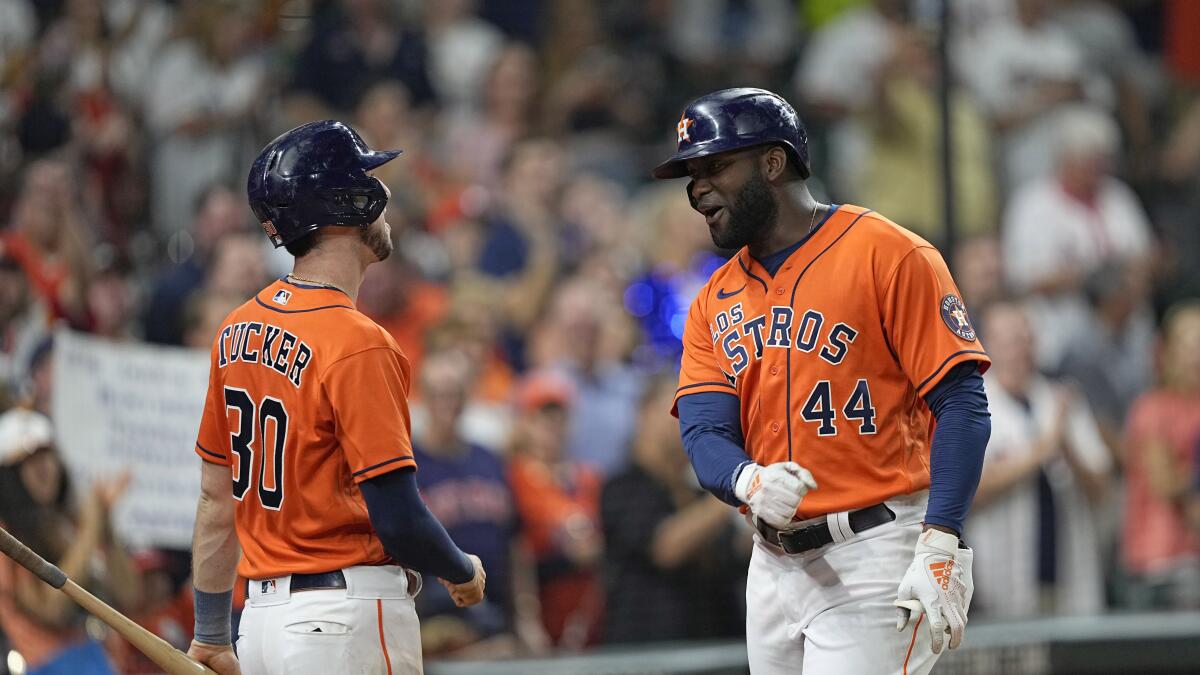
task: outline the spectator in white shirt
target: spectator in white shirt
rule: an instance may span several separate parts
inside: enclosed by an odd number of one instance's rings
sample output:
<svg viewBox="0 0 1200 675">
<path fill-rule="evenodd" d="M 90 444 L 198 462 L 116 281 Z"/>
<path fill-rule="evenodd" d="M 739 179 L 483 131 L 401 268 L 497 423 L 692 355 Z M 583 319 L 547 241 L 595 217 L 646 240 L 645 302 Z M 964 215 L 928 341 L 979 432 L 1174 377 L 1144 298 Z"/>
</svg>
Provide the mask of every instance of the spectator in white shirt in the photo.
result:
<svg viewBox="0 0 1200 675">
<path fill-rule="evenodd" d="M 476 15 L 476 0 L 440 0 L 426 4 L 424 22 L 430 61 L 429 67 L 430 77 L 443 106 L 443 114 L 454 115 L 477 114 L 482 106 L 481 99 L 488 73 L 504 45 L 505 39 L 499 29 Z"/>
<path fill-rule="evenodd" d="M 1118 128 L 1108 115 L 1089 109 L 1075 108 L 1062 114 L 1057 134 L 1057 173 L 1030 181 L 1015 194 L 1004 219 L 1003 250 L 1006 279 L 1016 292 L 1031 295 L 1032 318 L 1039 331 L 1038 362 L 1043 369 L 1053 370 L 1058 367 L 1073 338 L 1091 323 L 1090 310 L 1083 290 L 1088 276 L 1105 266 L 1123 266 L 1133 275 L 1148 273 L 1153 239 L 1146 214 L 1136 195 L 1126 184 L 1109 174 L 1118 146 Z M 1143 296 L 1130 321 L 1151 322 L 1150 312 Z"/>
<path fill-rule="evenodd" d="M 246 134 L 256 109 L 262 102 L 267 69 L 251 38 L 253 25 L 248 10 L 236 4 L 196 3 L 180 15 L 182 37 L 164 47 L 146 85 L 143 114 L 155 141 L 151 170 L 152 220 L 161 232 L 168 234 L 186 228 L 196 198 L 213 183 L 242 173 L 240 154 L 246 151 Z"/>
<path fill-rule="evenodd" d="M 800 98 L 812 109 L 815 121 L 829 123 L 829 169 L 827 173 L 834 194 L 849 195 L 856 188 L 866 166 L 869 140 L 866 124 L 855 115 L 875 103 L 875 80 L 896 50 L 897 36 L 905 32 L 907 24 L 907 3 L 903 0 L 872 0 L 854 9 L 848 10 L 830 23 L 814 32 L 803 53 L 794 75 L 794 85 Z"/>
<path fill-rule="evenodd" d="M 1083 49 L 1064 31 L 1051 21 L 1048 12 L 1050 0 L 1016 0 L 1015 20 L 996 22 L 984 30 L 975 42 L 960 47 L 970 50 L 965 72 L 976 95 L 990 116 L 1001 142 L 1003 188 L 1008 192 L 1025 181 L 1051 173 L 1055 163 L 1053 139 L 1058 128 L 1057 119 L 1066 104 L 1074 102 L 1105 106 L 1112 101 L 1112 87 L 1087 62 Z"/>
<path fill-rule="evenodd" d="M 976 560 L 973 615 L 1010 618 L 1052 614 L 1094 614 L 1104 607 L 1103 541 L 1109 528 L 1104 526 L 1113 460 L 1084 398 L 1068 386 L 1045 379 L 1036 372 L 1033 356 L 1034 329 L 1020 305 L 1001 301 L 986 311 L 987 346 L 994 363 L 985 378 L 993 427 L 980 482 L 965 534 L 981 554 Z"/>
</svg>

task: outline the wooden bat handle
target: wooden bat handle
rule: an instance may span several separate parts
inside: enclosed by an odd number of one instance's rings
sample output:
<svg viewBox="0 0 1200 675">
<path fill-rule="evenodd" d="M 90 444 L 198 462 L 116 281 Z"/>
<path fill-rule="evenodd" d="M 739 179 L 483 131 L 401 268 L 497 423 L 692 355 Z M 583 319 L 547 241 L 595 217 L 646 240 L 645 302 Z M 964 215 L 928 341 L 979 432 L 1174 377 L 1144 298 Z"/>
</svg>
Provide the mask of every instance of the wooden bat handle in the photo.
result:
<svg viewBox="0 0 1200 675">
<path fill-rule="evenodd" d="M 170 675 L 216 675 L 215 671 L 195 661 L 168 643 L 108 605 L 72 581 L 68 579 L 61 590 L 87 611 L 99 618 Z"/>
<path fill-rule="evenodd" d="M 0 551 L 53 587 L 59 589 L 78 604 L 117 632 L 170 675 L 217 675 L 213 670 L 195 661 L 168 643 L 108 605 L 69 579 L 63 571 L 34 552 L 2 528 L 0 528 Z"/>
<path fill-rule="evenodd" d="M 34 552 L 2 528 L 0 528 L 0 551 L 53 587 L 61 589 L 68 579 L 63 571 Z"/>
</svg>

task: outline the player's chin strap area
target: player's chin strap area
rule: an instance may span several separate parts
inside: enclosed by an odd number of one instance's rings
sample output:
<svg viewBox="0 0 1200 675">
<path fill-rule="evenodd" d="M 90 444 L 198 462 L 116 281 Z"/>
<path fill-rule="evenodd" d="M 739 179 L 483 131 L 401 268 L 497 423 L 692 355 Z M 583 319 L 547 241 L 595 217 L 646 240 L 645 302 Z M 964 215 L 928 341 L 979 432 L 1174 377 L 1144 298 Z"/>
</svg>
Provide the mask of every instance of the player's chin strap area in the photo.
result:
<svg viewBox="0 0 1200 675">
<path fill-rule="evenodd" d="M 897 516 L 884 502 L 858 510 L 829 514 L 813 524 L 788 530 L 779 530 L 769 525 L 759 518 L 754 518 L 754 525 L 765 541 L 782 549 L 787 553 L 794 555 L 822 547 L 832 543 L 844 541 L 861 532 L 895 520 Z"/>
</svg>

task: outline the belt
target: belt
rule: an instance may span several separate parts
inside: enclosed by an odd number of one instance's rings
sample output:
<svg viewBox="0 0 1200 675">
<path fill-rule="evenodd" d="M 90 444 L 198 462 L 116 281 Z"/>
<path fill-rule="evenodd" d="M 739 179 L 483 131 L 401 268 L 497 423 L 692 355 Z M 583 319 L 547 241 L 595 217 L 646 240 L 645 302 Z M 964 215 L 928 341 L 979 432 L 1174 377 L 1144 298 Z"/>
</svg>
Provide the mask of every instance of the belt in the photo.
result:
<svg viewBox="0 0 1200 675">
<path fill-rule="evenodd" d="M 823 521 L 803 528 L 792 530 L 778 530 L 759 519 L 755 521 L 757 530 L 766 541 L 779 547 L 789 554 L 796 554 L 822 547 L 834 542 L 834 538 L 827 522 Z M 882 502 L 875 505 L 848 513 L 849 528 L 856 534 L 866 530 L 895 520 L 896 514 Z"/>
<path fill-rule="evenodd" d="M 290 592 L 331 589 L 347 589 L 346 579 L 342 571 L 338 571 L 313 574 L 291 574 Z"/>
</svg>

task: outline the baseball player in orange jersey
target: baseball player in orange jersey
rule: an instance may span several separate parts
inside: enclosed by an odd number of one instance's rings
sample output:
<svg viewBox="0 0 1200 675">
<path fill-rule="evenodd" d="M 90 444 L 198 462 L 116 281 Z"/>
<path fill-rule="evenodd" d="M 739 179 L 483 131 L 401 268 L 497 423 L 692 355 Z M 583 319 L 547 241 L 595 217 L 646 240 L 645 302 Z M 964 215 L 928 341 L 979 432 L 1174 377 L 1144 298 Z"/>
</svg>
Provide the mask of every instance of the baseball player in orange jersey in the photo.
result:
<svg viewBox="0 0 1200 675">
<path fill-rule="evenodd" d="M 806 135 L 794 110 L 783 98 L 758 88 L 715 91 L 689 104 L 677 126 L 678 153 L 654 170 L 658 178 L 688 177 L 689 203 L 705 217 L 715 244 L 738 252 L 712 275 L 691 306 L 684 334 L 684 351 L 675 407 L 687 451 L 701 483 L 721 499 L 744 510 L 757 530 L 747 581 L 747 642 L 751 672 L 821 674 L 928 673 L 944 646 L 957 647 L 962 640 L 972 591 L 972 552 L 958 537 L 978 480 L 990 426 L 981 374 L 989 362 L 941 256 L 929 243 L 864 207 L 818 204 L 804 184 L 809 175 Z"/>
<path fill-rule="evenodd" d="M 296 258 L 293 273 L 267 287 L 227 317 L 213 345 L 209 389 L 195 451 L 204 460 L 193 550 L 197 632 L 189 653 L 221 673 L 261 674 L 420 673 L 422 668 L 419 628 L 413 600 L 420 588 L 418 570 L 440 578 L 459 607 L 480 602 L 486 576 L 478 558 L 460 552 L 422 502 L 416 486 L 406 399 L 410 382 L 409 364 L 391 337 L 353 305 L 367 265 L 389 256 L 392 246 L 385 214 L 388 188 L 367 173 L 400 153 L 370 151 L 352 128 L 327 120 L 296 127 L 268 145 L 251 168 L 248 187 L 251 206 L 275 246 L 285 246 Z M 250 581 L 234 658 L 230 632 L 230 606 L 235 569 Z"/>
</svg>

